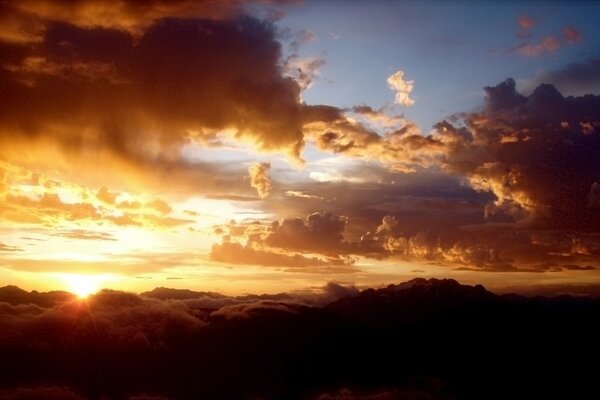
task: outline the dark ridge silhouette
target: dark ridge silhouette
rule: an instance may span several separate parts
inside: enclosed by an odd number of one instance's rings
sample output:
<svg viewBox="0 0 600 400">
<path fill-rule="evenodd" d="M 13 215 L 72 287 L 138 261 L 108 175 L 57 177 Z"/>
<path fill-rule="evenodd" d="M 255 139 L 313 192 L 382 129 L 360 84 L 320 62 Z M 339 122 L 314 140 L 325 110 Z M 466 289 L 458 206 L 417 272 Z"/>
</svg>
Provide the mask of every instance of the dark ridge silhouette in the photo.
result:
<svg viewBox="0 0 600 400">
<path fill-rule="evenodd" d="M 5 302 L 13 305 L 24 304 L 34 304 L 43 307 L 50 307 L 63 302 L 73 300 L 76 296 L 71 293 L 64 291 L 39 292 L 35 291 L 28 292 L 14 285 L 8 285 L 0 288 L 0 302 Z"/>
<path fill-rule="evenodd" d="M 392 284 L 382 289 L 369 289 L 362 291 L 357 297 L 346 297 L 338 300 L 326 306 L 326 308 L 353 320 L 364 322 L 376 322 L 388 325 L 415 323 L 436 318 L 442 318 L 449 313 L 470 310 L 480 307 L 490 307 L 499 300 L 497 296 L 486 290 L 482 285 L 472 286 L 462 285 L 452 279 L 432 279 L 416 278 L 407 282 L 396 285 Z"/>
<path fill-rule="evenodd" d="M 167 301 L 107 289 L 85 301 L 68 301 L 48 307 L 0 302 L 0 398 L 15 398 L 18 393 L 68 393 L 71 397 L 123 399 L 144 395 L 175 399 L 469 399 L 543 398 L 600 399 L 595 369 L 584 365 L 594 365 L 600 355 L 596 340 L 600 300 L 565 296 L 552 298 L 494 295 L 481 286 L 462 285 L 453 280 L 417 279 L 405 283 L 355 293 L 318 308 L 282 300 L 260 299 L 253 302 L 231 302 L 217 309 L 205 309 L 193 299 L 175 300 L 170 295 L 187 296 L 194 292 L 161 290 L 156 293 L 168 293 Z M 0 290 L 25 299 L 25 292 L 12 287 Z"/>
</svg>

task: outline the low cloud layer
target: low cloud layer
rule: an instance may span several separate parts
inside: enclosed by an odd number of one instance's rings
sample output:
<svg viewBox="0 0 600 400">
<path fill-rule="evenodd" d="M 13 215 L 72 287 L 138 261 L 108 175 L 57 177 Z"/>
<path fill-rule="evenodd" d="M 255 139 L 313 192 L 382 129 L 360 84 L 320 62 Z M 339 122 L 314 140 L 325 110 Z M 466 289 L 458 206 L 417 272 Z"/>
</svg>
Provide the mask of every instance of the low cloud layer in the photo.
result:
<svg viewBox="0 0 600 400">
<path fill-rule="evenodd" d="M 96 398 L 155 399 L 204 398 L 305 398 L 334 399 L 437 398 L 443 393 L 458 398 L 485 398 L 491 386 L 510 394 L 525 387 L 538 394 L 556 391 L 539 383 L 557 382 L 559 387 L 587 391 L 593 387 L 593 371 L 574 371 L 571 367 L 582 353 L 595 355 L 593 343 L 580 335 L 593 329 L 599 301 L 588 298 L 529 299 L 517 296 L 500 297 L 479 286 L 464 286 L 453 280 L 415 279 L 405 283 L 360 291 L 354 287 L 330 283 L 319 292 L 299 294 L 255 295 L 228 297 L 215 293 L 159 288 L 141 295 L 105 290 L 83 301 L 68 296 L 52 303 L 31 303 L 46 297 L 57 300 L 57 293 L 26 292 L 14 287 L 0 287 L 0 354 L 6 362 L 0 365 L 0 399 L 75 399 Z M 472 346 L 472 332 L 482 326 L 489 327 L 489 339 L 507 344 L 454 375 L 456 357 L 479 358 L 480 348 Z M 532 355 L 533 364 L 511 366 L 509 375 L 517 380 L 506 380 L 506 363 L 525 351 Z M 548 341 L 528 339 L 539 336 L 566 345 L 553 347 L 552 362 L 547 362 Z M 438 335 L 452 319 L 454 328 L 443 336 Z M 389 358 L 404 359 L 404 363 L 389 364 Z M 517 326 L 522 335 L 509 335 Z M 432 365 L 436 367 L 435 374 L 427 372 Z M 411 346 L 397 346 L 399 340 Z M 353 390 L 345 389 L 351 380 Z"/>
</svg>

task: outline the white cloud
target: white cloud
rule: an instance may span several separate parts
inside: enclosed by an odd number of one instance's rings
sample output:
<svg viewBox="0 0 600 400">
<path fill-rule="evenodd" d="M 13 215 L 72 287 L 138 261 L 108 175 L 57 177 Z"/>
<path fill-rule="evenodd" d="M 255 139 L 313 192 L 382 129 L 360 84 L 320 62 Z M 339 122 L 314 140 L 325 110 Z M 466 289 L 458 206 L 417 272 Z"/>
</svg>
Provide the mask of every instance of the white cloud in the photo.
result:
<svg viewBox="0 0 600 400">
<path fill-rule="evenodd" d="M 399 70 L 387 78 L 388 87 L 396 92 L 395 99 L 395 103 L 408 107 L 414 105 L 415 101 L 410 96 L 414 86 L 414 81 L 408 81 L 404 79 L 404 72 L 401 70 Z"/>
</svg>

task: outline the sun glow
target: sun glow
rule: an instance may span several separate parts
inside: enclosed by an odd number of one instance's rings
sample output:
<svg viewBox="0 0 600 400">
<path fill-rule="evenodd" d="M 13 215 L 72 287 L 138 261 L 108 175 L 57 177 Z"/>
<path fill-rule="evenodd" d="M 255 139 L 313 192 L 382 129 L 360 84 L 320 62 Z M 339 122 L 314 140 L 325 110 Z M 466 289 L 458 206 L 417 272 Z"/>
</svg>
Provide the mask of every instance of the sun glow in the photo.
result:
<svg viewBox="0 0 600 400">
<path fill-rule="evenodd" d="M 102 288 L 101 285 L 109 279 L 106 276 L 100 275 L 66 274 L 61 277 L 67 285 L 69 291 L 83 299 L 97 292 Z"/>
</svg>

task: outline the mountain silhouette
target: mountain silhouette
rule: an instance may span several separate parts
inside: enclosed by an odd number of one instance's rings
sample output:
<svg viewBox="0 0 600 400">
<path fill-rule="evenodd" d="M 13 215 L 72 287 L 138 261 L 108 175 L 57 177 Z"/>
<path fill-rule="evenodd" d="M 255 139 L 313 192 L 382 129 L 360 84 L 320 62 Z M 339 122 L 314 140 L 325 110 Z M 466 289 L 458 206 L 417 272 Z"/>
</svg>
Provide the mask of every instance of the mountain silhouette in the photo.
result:
<svg viewBox="0 0 600 400">
<path fill-rule="evenodd" d="M 600 353 L 595 341 L 600 304 L 597 299 L 564 296 L 551 298 L 493 294 L 481 286 L 462 285 L 451 279 L 415 279 L 408 282 L 355 292 L 323 306 L 311 306 L 292 296 L 239 296 L 205 300 L 211 293 L 159 288 L 141 295 L 105 290 L 82 302 L 63 292 L 45 293 L 27 292 L 12 286 L 0 288 L 0 359 L 8 361 L 0 364 L 0 399 L 4 390 L 51 390 L 68 390 L 84 398 L 127 398 L 143 394 L 175 399 L 209 398 L 214 399 L 356 399 L 360 398 L 411 399 L 488 399 L 561 397 L 575 399 L 600 398 L 595 368 L 585 368 L 599 359 Z"/>
</svg>

